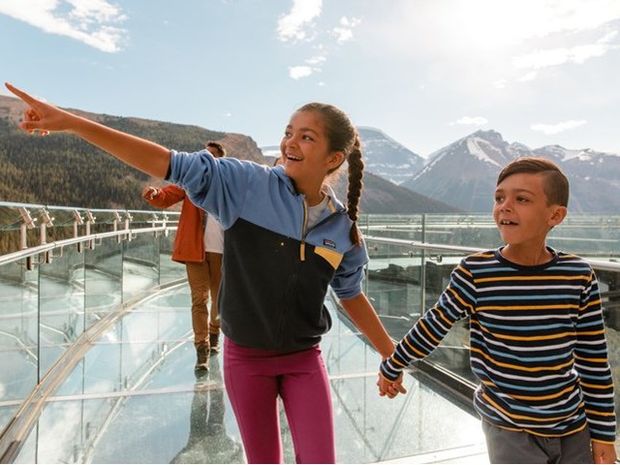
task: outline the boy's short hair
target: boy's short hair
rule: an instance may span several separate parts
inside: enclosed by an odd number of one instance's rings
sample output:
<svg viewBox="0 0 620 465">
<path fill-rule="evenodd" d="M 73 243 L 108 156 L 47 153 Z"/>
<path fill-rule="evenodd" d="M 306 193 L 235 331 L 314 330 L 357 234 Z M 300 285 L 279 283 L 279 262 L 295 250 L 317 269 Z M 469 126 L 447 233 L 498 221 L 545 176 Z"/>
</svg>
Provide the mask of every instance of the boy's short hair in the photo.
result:
<svg viewBox="0 0 620 465">
<path fill-rule="evenodd" d="M 503 180 L 512 175 L 522 173 L 536 174 L 541 173 L 544 179 L 543 187 L 547 200 L 548 205 L 558 205 L 567 207 L 569 198 L 569 183 L 567 178 L 558 166 L 553 161 L 540 157 L 519 157 L 511 162 L 503 168 L 498 177 L 496 185 L 499 185 Z"/>
<path fill-rule="evenodd" d="M 209 141 L 205 144 L 207 148 L 211 147 L 216 149 L 218 153 L 221 157 L 225 157 L 226 155 L 226 151 L 224 147 L 219 143 L 214 141 Z"/>
</svg>

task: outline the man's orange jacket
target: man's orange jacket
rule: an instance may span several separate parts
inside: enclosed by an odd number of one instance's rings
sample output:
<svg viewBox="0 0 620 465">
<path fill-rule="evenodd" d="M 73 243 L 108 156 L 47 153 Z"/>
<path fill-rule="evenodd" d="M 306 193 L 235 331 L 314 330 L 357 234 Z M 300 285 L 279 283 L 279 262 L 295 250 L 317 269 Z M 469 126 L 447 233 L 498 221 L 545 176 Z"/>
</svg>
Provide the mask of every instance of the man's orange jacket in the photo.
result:
<svg viewBox="0 0 620 465">
<path fill-rule="evenodd" d="M 174 244 L 172 259 L 180 263 L 191 262 L 203 262 L 205 253 L 204 240 L 204 218 L 205 212 L 197 207 L 191 202 L 182 188 L 172 184 L 158 189 L 158 194 L 152 199 L 144 197 L 152 206 L 163 209 L 171 206 L 182 200 L 183 202 Z"/>
</svg>

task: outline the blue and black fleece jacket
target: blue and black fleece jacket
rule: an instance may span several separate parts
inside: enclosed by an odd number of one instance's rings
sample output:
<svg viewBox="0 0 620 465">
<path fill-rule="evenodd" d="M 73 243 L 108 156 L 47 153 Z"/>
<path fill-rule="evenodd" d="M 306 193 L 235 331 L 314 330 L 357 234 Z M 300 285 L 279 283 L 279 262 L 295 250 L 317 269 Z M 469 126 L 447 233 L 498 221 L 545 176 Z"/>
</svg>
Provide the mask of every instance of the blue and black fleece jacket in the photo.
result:
<svg viewBox="0 0 620 465">
<path fill-rule="evenodd" d="M 225 231 L 223 274 L 219 297 L 222 332 L 235 343 L 243 346 L 281 352 L 291 352 L 305 349 L 317 344 L 332 325 L 324 300 L 329 284 L 342 300 L 360 295 L 364 267 L 369 259 L 365 247 L 354 245 L 350 239 L 351 222 L 344 207 L 335 197 L 330 189 L 328 207 L 313 227 L 306 231 L 307 207 L 304 196 L 298 193 L 282 167 L 271 168 L 251 162 L 230 158 L 215 158 L 206 150 L 194 153 L 171 152 L 171 162 L 167 180 L 181 186 L 188 194 L 192 202 L 218 218 Z"/>
</svg>

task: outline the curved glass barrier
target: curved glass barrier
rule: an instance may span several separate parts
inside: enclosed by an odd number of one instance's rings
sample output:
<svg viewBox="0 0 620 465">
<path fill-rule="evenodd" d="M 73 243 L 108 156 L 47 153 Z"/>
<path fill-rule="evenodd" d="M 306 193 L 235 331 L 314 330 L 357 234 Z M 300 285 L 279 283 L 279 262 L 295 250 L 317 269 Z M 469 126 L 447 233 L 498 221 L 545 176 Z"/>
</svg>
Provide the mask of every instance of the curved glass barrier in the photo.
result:
<svg viewBox="0 0 620 465">
<path fill-rule="evenodd" d="M 240 434 L 222 381 L 222 354 L 211 357 L 208 374 L 196 375 L 193 370 L 195 354 L 190 331 L 190 299 L 188 286 L 179 286 L 162 291 L 143 301 L 105 333 L 85 355 L 48 402 L 16 460 L 23 463 L 245 463 Z M 330 378 L 335 418 L 338 463 L 373 463 L 424 454 L 440 455 L 439 451 L 484 456 L 484 445 L 478 420 L 467 411 L 455 405 L 441 389 L 411 376 L 406 382 L 410 395 L 391 400 L 379 397 L 375 386 L 379 359 L 338 310 L 334 302 L 330 298 L 326 303 L 335 324 L 320 345 Z M 295 458 L 286 416 L 281 412 L 285 463 L 295 463 Z"/>
<path fill-rule="evenodd" d="M 135 306 L 95 339 L 49 398 L 41 399 L 46 405 L 16 459 L 20 462 L 200 462 L 217 461 L 236 463 L 244 461 L 238 434 L 219 374 L 220 357 L 213 357 L 211 374 L 203 380 L 194 377 L 188 290 L 186 286 L 161 288 L 185 278 L 185 269 L 170 260 L 177 212 L 92 210 L 0 203 L 0 349 L 4 355 L 0 372 L 0 430 L 4 428 L 48 372 L 97 323 L 148 294 L 153 296 Z M 467 405 L 456 403 L 450 391 L 416 371 L 407 381 L 410 394 L 391 401 L 377 397 L 375 385 L 378 358 L 331 302 L 326 303 L 334 315 L 334 329 L 323 339 L 322 348 L 330 375 L 336 418 L 339 461 L 365 463 L 418 455 L 432 461 L 450 460 L 448 449 L 461 458 L 471 455 L 486 461 L 480 424 Z M 495 227 L 488 216 L 454 215 L 370 216 L 362 220 L 370 256 L 366 290 L 391 335 L 399 340 L 446 286 L 451 270 L 471 249 L 493 247 L 499 242 Z M 616 217 L 575 218 L 553 232 L 550 242 L 558 248 L 574 251 L 590 259 L 597 271 L 606 310 L 610 356 L 615 379 L 620 376 L 620 342 L 618 336 L 620 301 L 620 265 L 614 263 L 620 253 L 620 229 Z M 454 328 L 428 361 L 470 385 L 475 381 L 469 369 L 467 321 Z M 285 461 L 294 462 L 290 435 L 285 437 Z"/>
<path fill-rule="evenodd" d="M 149 289 L 184 278 L 184 268 L 173 265 L 170 259 L 173 236 L 179 212 L 97 210 L 0 202 L 0 350 L 3 354 L 0 375 L 0 432 L 5 427 L 27 397 L 68 347 L 72 346 L 85 330 L 127 301 Z M 64 245 L 68 240 L 74 243 Z"/>
</svg>

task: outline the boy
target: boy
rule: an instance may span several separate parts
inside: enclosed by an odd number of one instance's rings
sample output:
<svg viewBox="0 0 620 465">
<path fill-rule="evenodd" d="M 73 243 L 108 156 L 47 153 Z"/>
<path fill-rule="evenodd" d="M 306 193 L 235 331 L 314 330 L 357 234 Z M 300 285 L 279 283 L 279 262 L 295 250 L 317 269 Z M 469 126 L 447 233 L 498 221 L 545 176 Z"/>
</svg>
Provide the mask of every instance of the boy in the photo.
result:
<svg viewBox="0 0 620 465">
<path fill-rule="evenodd" d="M 497 181 L 493 216 L 505 246 L 498 249 L 472 255 L 462 260 L 452 273 L 450 282 L 435 306 L 423 316 L 397 346 L 393 355 L 381 364 L 378 384 L 381 395 L 392 397 L 405 390 L 402 386 L 402 370 L 414 360 L 424 358 L 437 346 L 455 322 L 462 318 L 470 317 L 471 370 L 482 381 L 474 396 L 474 405 L 481 417 L 491 463 L 593 463 L 614 463 L 615 420 L 613 386 L 608 360 L 598 283 L 590 266 L 579 257 L 554 250 L 546 245 L 546 236 L 553 227 L 561 223 L 566 216 L 569 190 L 567 178 L 553 162 L 542 158 L 524 157 L 513 161 L 502 170 Z"/>
</svg>

